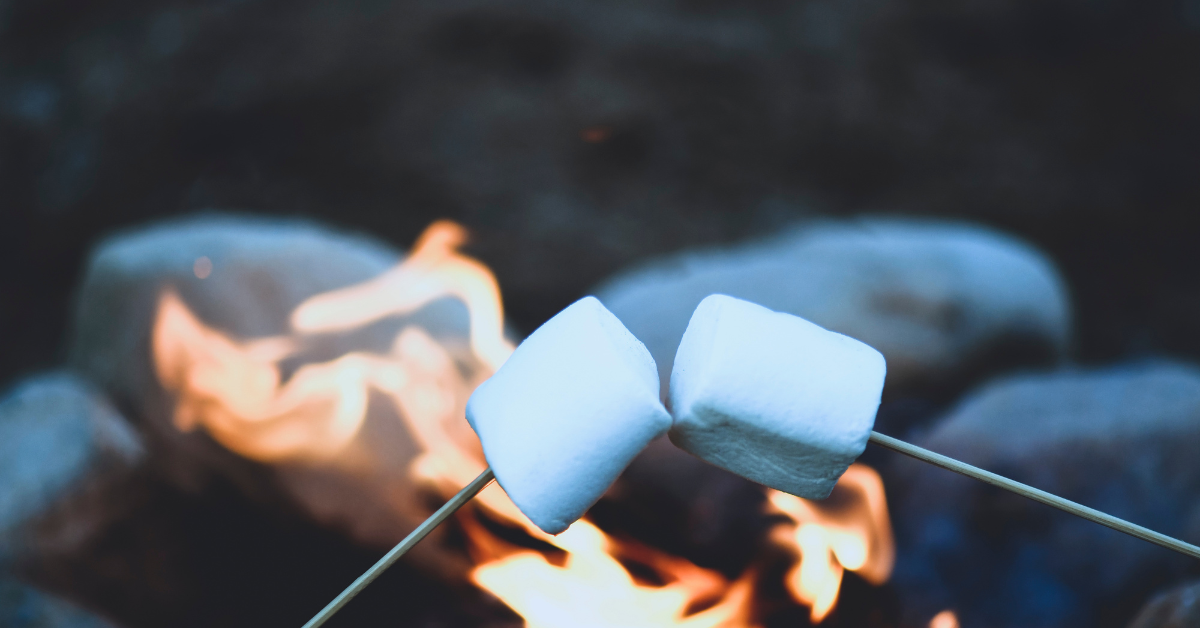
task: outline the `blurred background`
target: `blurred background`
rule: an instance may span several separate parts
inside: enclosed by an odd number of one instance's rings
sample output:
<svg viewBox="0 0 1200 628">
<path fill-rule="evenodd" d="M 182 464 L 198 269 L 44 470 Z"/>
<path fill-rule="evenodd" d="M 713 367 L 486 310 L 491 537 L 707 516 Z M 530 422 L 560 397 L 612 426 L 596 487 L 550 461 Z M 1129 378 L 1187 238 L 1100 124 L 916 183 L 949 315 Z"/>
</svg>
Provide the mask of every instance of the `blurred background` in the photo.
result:
<svg viewBox="0 0 1200 628">
<path fill-rule="evenodd" d="M 1200 541 L 1200 330 L 1200 220 L 1200 0 L 691 0 L 663 1 L 105 0 L 0 0 L 0 375 L 7 401 L 0 402 L 0 481 L 13 487 L 1 508 L 0 624 L 18 626 L 294 625 L 305 621 L 412 523 L 384 514 L 364 532 L 361 502 L 396 498 L 396 472 L 330 462 L 329 453 L 264 451 L 180 413 L 187 385 L 170 383 L 157 341 L 166 285 L 182 295 L 181 339 L 212 329 L 238 341 L 288 333 L 289 312 L 310 297 L 371 279 L 401 259 L 436 220 L 453 220 L 467 234 L 456 254 L 490 267 L 503 298 L 505 337 L 516 342 L 575 299 L 597 293 L 667 368 L 689 311 L 704 293 L 727 292 L 801 315 L 881 348 L 891 368 L 877 427 L 1193 542 Z M 895 566 L 882 575 L 837 565 L 843 596 L 828 616 L 782 583 L 797 550 L 771 545 L 784 509 L 760 490 L 656 443 L 590 517 L 606 533 L 712 570 L 722 593 L 690 593 L 686 617 L 731 603 L 728 591 L 754 564 L 761 591 L 718 625 L 1086 626 L 1200 626 L 1187 586 L 1200 564 L 871 450 L 863 460 L 882 476 L 895 535 Z M 533 618 L 502 593 L 437 570 L 451 559 L 432 558 L 382 579 L 342 625 L 607 625 L 578 617 Z M 458 355 L 477 307 L 433 303 L 382 313 L 349 341 L 287 357 L 308 364 L 377 345 L 402 354 L 397 315 L 414 316 L 466 371 L 456 401 L 494 366 L 477 347 Z M 442 540 L 479 565 L 510 555 L 470 534 L 485 512 Z M 397 512 L 422 513 L 459 480 L 444 474 L 405 494 Z M 567 552 L 521 538 L 512 522 L 488 534 L 528 551 Z M 355 497 L 337 501 L 328 475 L 354 477 Z M 50 414 L 81 420 L 52 430 L 42 418 Z M 238 268 L 234 288 L 221 288 L 222 268 Z"/>
</svg>

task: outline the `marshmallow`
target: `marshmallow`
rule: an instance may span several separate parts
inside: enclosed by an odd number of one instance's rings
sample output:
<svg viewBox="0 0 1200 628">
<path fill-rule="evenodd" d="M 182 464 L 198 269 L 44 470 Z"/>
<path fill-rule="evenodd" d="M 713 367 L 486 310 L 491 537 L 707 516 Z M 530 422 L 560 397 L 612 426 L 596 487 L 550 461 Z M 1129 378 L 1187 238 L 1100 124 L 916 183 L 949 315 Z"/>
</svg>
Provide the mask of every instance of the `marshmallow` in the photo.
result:
<svg viewBox="0 0 1200 628">
<path fill-rule="evenodd" d="M 478 435 L 499 483 L 522 512 L 541 529 L 553 535 L 563 531 L 597 501 L 629 463 L 652 440 L 670 429 L 672 419 L 660 402 L 658 372 L 650 352 L 596 298 L 586 297 L 569 306 L 531 334 L 492 377 L 479 386 L 467 402 L 466 417 Z"/>
<path fill-rule="evenodd" d="M 827 497 L 840 475 L 864 451 L 880 400 L 886 368 L 882 354 L 857 340 L 826 330 L 803 319 L 721 294 L 705 298 L 693 313 L 676 355 L 670 382 L 670 400 L 675 420 L 668 437 L 679 447 L 711 463 L 762 484 L 801 497 L 819 499 Z"/>
</svg>

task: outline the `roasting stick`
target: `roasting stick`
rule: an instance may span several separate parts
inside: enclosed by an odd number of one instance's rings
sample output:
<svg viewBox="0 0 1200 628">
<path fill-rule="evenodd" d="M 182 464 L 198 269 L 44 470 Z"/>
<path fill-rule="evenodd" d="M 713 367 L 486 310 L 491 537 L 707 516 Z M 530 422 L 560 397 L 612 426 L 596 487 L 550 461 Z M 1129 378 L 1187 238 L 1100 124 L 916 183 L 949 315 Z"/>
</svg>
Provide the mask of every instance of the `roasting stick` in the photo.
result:
<svg viewBox="0 0 1200 628">
<path fill-rule="evenodd" d="M 922 461 L 995 486 L 1127 534 L 1195 558 L 1200 558 L 1200 547 L 1173 538 L 1041 490 L 888 436 L 872 431 L 869 438 L 870 442 Z"/>
<path fill-rule="evenodd" d="M 302 628 L 315 628 L 322 625 L 408 551 L 494 480 L 494 474 L 490 466 L 454 496 L 356 580 L 310 620 Z"/>
</svg>

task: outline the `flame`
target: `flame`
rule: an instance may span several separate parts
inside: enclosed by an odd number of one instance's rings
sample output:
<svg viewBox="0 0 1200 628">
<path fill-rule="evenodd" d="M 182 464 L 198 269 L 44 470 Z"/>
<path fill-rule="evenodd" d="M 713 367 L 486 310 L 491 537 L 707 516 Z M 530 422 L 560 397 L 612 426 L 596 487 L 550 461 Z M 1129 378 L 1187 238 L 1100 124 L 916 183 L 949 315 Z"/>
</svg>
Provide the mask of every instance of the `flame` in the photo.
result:
<svg viewBox="0 0 1200 628">
<path fill-rule="evenodd" d="M 459 252 L 467 231 L 452 222 L 438 221 L 427 228 L 406 260 L 372 280 L 307 298 L 289 314 L 290 333 L 245 340 L 207 326 L 170 288 L 161 293 L 151 336 L 153 364 L 160 384 L 174 399 L 173 424 L 181 431 L 203 430 L 225 448 L 255 460 L 371 479 L 381 492 L 377 500 L 394 506 L 394 515 L 382 526 L 401 536 L 416 524 L 407 516 L 418 500 L 396 484 L 416 482 L 449 497 L 486 468 L 479 442 L 465 421 L 465 402 L 475 387 L 498 369 L 515 348 L 504 336 L 503 306 L 496 278 L 485 265 Z M 526 518 L 495 484 L 486 489 L 456 516 L 472 560 L 465 576 L 519 613 L 530 628 L 617 627 L 747 628 L 755 625 L 752 612 L 758 568 L 753 566 L 735 580 L 654 548 L 610 537 L 585 518 L 558 536 L 546 535 Z M 790 518 L 773 529 L 771 539 L 797 553 L 797 563 L 788 575 L 788 588 L 798 601 L 810 606 L 814 622 L 824 618 L 836 603 L 843 568 L 855 571 L 872 583 L 887 580 L 893 560 L 891 534 L 880 479 L 870 468 L 854 464 L 839 483 L 832 504 L 817 504 L 774 491 L 769 494 L 770 511 Z M 463 302 L 469 315 L 467 348 L 444 346 L 419 325 L 407 323 L 383 351 L 348 351 L 328 361 L 304 363 L 304 352 L 316 342 L 387 318 L 402 317 L 444 297 Z M 371 405 L 381 398 L 389 402 L 411 442 L 379 440 L 364 429 Z M 483 521 L 516 528 L 554 550 L 533 550 L 501 539 Z M 196 276 L 211 274 L 213 261 L 196 264 Z M 286 361 L 303 363 L 286 378 L 280 365 Z M 642 581 L 627 566 L 634 563 L 655 582 Z M 328 515 L 338 507 L 320 504 L 311 507 Z M 395 452 L 415 447 L 408 459 Z M 397 456 L 404 465 L 394 473 Z"/>
<path fill-rule="evenodd" d="M 944 610 L 933 617 L 929 624 L 929 628 L 959 628 L 960 624 L 956 615 L 952 610 Z"/>
<path fill-rule="evenodd" d="M 347 355 L 334 362 L 303 367 L 283 386 L 274 361 L 290 352 L 292 343 L 281 337 L 241 344 L 203 325 L 171 290 L 160 297 L 157 320 L 151 335 L 158 379 L 168 391 L 178 392 L 173 420 L 180 430 L 191 430 L 202 424 L 216 440 L 241 455 L 265 461 L 293 458 L 327 458 L 340 450 L 357 431 L 365 412 L 365 371 L 362 356 Z"/>
<path fill-rule="evenodd" d="M 392 396 L 425 453 L 437 451 L 444 464 L 421 458 L 414 465 L 423 477 L 444 473 L 448 482 L 463 485 L 483 469 L 482 463 L 467 464 L 458 448 L 442 451 L 444 444 L 462 440 L 448 435 L 444 427 L 458 415 L 458 402 L 502 363 L 515 348 L 503 336 L 503 316 L 498 286 L 485 266 L 456 252 L 455 248 L 465 240 L 465 231 L 457 225 L 443 221 L 432 224 L 417 242 L 412 255 L 392 270 L 366 283 L 312 297 L 294 310 L 291 322 L 299 334 L 240 342 L 201 323 L 171 289 L 162 293 L 152 334 L 153 359 L 160 384 L 177 396 L 174 421 L 181 431 L 203 426 L 220 444 L 244 456 L 263 461 L 328 459 L 340 453 L 359 431 L 365 418 L 369 393 L 373 390 Z M 467 307 L 471 322 L 471 346 L 476 358 L 485 365 L 485 376 L 474 382 L 462 381 L 448 352 L 419 327 L 406 327 L 397 337 L 389 355 L 350 352 L 334 360 L 303 366 L 284 384 L 277 364 L 302 350 L 304 335 L 349 329 L 389 316 L 406 314 L 443 297 L 458 297 Z"/>
<path fill-rule="evenodd" d="M 456 251 L 467 240 L 466 229 L 452 222 L 443 220 L 431 224 L 418 239 L 409 258 L 393 269 L 370 281 L 312 297 L 296 308 L 291 317 L 292 327 L 304 333 L 346 331 L 386 317 L 413 311 L 434 300 L 446 297 L 456 297 L 466 304 L 470 314 L 470 343 L 475 354 L 494 372 L 515 349 L 504 337 L 502 300 L 496 278 L 485 265 Z"/>
<path fill-rule="evenodd" d="M 673 580 L 662 587 L 639 584 L 615 556 L 619 551 L 615 543 L 591 523 L 581 519 L 554 539 L 554 544 L 568 553 L 562 567 L 551 564 L 542 553 L 526 550 L 479 566 L 471 575 L 473 581 L 499 598 L 525 619 L 527 628 L 561 628 L 566 625 L 587 628 L 619 627 L 634 628 L 672 626 L 688 628 L 716 628 L 748 625 L 746 615 L 753 582 L 747 578 L 730 585 L 718 574 L 656 552 L 650 553 L 651 566 L 671 575 Z M 692 605 L 715 592 L 723 592 L 724 596 L 718 604 L 696 613 L 685 615 Z"/>
<path fill-rule="evenodd" d="M 824 619 L 836 604 L 844 569 L 856 572 L 871 584 L 883 584 L 891 574 L 895 557 L 893 540 L 882 481 L 874 470 L 862 464 L 853 464 L 838 482 L 830 502 L 814 502 L 773 490 L 768 493 L 769 505 L 778 513 L 787 516 L 792 522 L 775 528 L 772 532 L 772 540 L 795 551 L 800 557 L 787 576 L 787 588 L 796 600 L 810 607 L 812 621 L 816 623 Z"/>
</svg>

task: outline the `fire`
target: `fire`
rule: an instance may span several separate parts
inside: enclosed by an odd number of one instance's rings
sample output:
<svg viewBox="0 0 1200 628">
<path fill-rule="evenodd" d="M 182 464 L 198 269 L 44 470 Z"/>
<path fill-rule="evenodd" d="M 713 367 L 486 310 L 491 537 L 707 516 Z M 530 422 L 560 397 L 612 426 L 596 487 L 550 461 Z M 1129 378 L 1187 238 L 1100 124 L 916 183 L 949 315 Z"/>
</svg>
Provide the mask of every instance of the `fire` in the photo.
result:
<svg viewBox="0 0 1200 628">
<path fill-rule="evenodd" d="M 894 547 L 882 481 L 874 470 L 862 464 L 853 464 L 840 479 L 829 502 L 814 502 L 773 490 L 768 493 L 769 502 L 775 511 L 788 517 L 793 524 L 775 527 L 771 538 L 778 544 L 792 548 L 798 553 L 799 559 L 787 576 L 788 589 L 796 600 L 810 607 L 813 623 L 821 622 L 836 605 L 844 568 L 855 572 L 872 584 L 882 584 L 890 576 L 894 563 Z"/>
<path fill-rule="evenodd" d="M 174 398 L 174 424 L 181 432 L 202 429 L 227 449 L 255 460 L 368 479 L 396 506 L 387 528 L 401 535 L 414 525 L 409 512 L 420 501 L 398 485 L 417 482 L 448 497 L 485 469 L 482 451 L 463 414 L 469 394 L 504 362 L 515 348 L 504 336 L 503 308 L 498 284 L 488 267 L 458 251 L 467 236 L 462 226 L 442 220 L 428 227 L 406 260 L 371 281 L 312 296 L 290 313 L 290 334 L 243 340 L 205 325 L 172 289 L 162 292 L 151 336 L 153 364 L 160 384 Z M 753 566 L 735 580 L 656 549 L 608 536 L 585 518 L 557 537 L 544 534 L 523 516 L 498 486 L 491 486 L 457 516 L 472 561 L 466 577 L 513 608 L 531 628 L 676 626 L 686 628 L 734 628 L 756 626 L 752 612 L 758 568 Z M 786 583 L 796 600 L 811 607 L 814 622 L 823 619 L 835 605 L 844 568 L 876 584 L 887 580 L 893 561 L 890 527 L 880 479 L 869 467 L 853 465 L 826 505 L 771 491 L 768 509 L 789 519 L 773 528 L 771 539 L 795 551 L 798 560 Z M 404 316 L 447 296 L 466 306 L 469 336 L 462 347 L 445 345 L 416 323 L 402 327 L 385 351 L 350 350 L 331 360 L 305 363 L 285 378 L 282 363 L 301 361 L 312 344 L 384 319 Z M 407 440 L 394 442 L 365 433 L 371 405 L 384 398 L 402 423 Z M 481 520 L 519 528 L 531 537 L 556 548 L 554 556 L 501 540 Z M 635 563 L 655 575 L 654 582 L 642 581 L 626 566 Z M 197 278 L 208 278 L 214 262 L 206 258 L 195 267 Z M 398 452 L 415 448 L 417 452 L 397 462 Z"/>
<path fill-rule="evenodd" d="M 372 280 L 353 286 L 315 296 L 300 305 L 292 314 L 291 323 L 296 330 L 307 333 L 349 330 L 386 317 L 411 312 L 432 301 L 445 297 L 456 297 L 466 305 L 470 313 L 470 342 L 475 355 L 493 371 L 505 361 L 515 348 L 503 335 L 503 310 L 499 288 L 494 276 L 485 265 L 458 252 L 457 248 L 466 242 L 465 228 L 449 221 L 438 221 L 429 226 L 418 239 L 409 258 L 393 269 Z"/>
<path fill-rule="evenodd" d="M 730 586 L 722 576 L 678 559 L 672 560 L 656 551 L 649 554 L 652 565 L 673 578 L 664 586 L 639 584 L 617 558 L 620 547 L 591 523 L 582 519 L 554 539 L 554 544 L 568 553 L 562 567 L 553 565 L 539 552 L 521 551 L 504 558 L 482 564 L 470 575 L 473 581 L 502 600 L 525 619 L 527 628 L 561 628 L 568 625 L 586 628 L 621 627 L 634 628 L 671 626 L 705 628 L 749 626 L 747 613 L 752 581 L 746 578 Z M 693 604 L 714 593 L 725 594 L 719 604 L 690 615 L 684 615 Z"/>
</svg>

